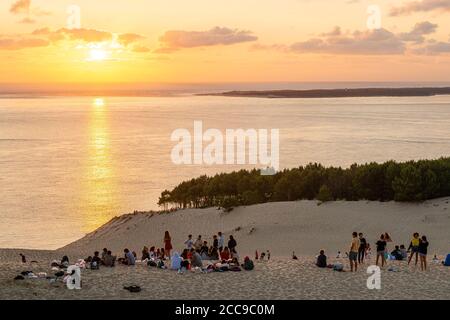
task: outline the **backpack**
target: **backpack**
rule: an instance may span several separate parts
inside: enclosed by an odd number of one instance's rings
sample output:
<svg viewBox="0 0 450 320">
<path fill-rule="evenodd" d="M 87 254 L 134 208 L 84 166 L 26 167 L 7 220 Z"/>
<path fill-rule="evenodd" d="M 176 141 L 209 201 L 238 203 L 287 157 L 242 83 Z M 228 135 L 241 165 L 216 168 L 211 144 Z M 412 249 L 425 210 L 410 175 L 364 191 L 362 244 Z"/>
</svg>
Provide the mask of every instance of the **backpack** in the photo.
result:
<svg viewBox="0 0 450 320">
<path fill-rule="evenodd" d="M 444 266 L 450 266 L 450 255 L 449 253 L 446 257 L 444 264 Z"/>
<path fill-rule="evenodd" d="M 254 269 L 254 265 L 253 261 L 249 260 L 249 261 L 244 263 L 244 269 L 249 271 Z"/>
</svg>

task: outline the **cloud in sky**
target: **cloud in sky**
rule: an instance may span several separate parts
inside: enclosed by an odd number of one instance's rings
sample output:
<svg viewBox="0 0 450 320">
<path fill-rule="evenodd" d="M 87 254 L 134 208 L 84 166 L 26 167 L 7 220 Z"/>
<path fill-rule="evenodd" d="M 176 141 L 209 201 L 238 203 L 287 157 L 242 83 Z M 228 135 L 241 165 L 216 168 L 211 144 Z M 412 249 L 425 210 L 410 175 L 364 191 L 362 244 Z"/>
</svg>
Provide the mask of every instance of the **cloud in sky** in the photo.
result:
<svg viewBox="0 0 450 320">
<path fill-rule="evenodd" d="M 60 41 L 65 39 L 68 40 L 81 41 L 95 43 L 102 42 L 111 41 L 115 38 L 115 34 L 111 32 L 92 29 L 87 29 L 83 28 L 75 29 L 62 28 L 52 32 L 49 28 L 41 28 L 33 31 L 32 35 L 42 36 L 46 36 L 50 41 L 55 42 Z M 130 44 L 138 42 L 143 39 L 145 39 L 145 37 L 141 35 L 133 33 L 126 33 L 122 34 L 117 34 L 117 41 L 121 44 L 126 46 Z"/>
<path fill-rule="evenodd" d="M 434 55 L 449 54 L 450 52 L 450 41 L 448 42 L 436 41 L 431 40 L 425 45 L 421 47 L 417 48 L 413 50 L 413 53 L 420 55 Z"/>
<path fill-rule="evenodd" d="M 30 10 L 31 0 L 18 0 L 12 4 L 9 11 L 14 14 L 28 13 Z"/>
<path fill-rule="evenodd" d="M 126 46 L 130 44 L 144 39 L 145 37 L 141 35 L 133 33 L 126 33 L 124 34 L 120 34 L 118 37 L 118 42 Z"/>
<path fill-rule="evenodd" d="M 149 48 L 145 46 L 136 45 L 134 46 L 133 46 L 132 50 L 133 52 L 142 53 L 150 52 L 150 49 Z"/>
<path fill-rule="evenodd" d="M 110 32 L 105 31 L 101 31 L 93 29 L 86 29 L 82 28 L 78 29 L 74 29 L 62 28 L 52 32 L 49 28 L 40 28 L 42 29 L 37 29 L 32 32 L 33 36 L 34 35 L 46 36 L 50 41 L 55 42 L 66 39 L 71 40 L 77 40 L 87 42 L 101 42 L 108 41 L 112 40 L 113 36 Z"/>
<path fill-rule="evenodd" d="M 9 10 L 11 14 L 26 16 L 17 22 L 24 24 L 31 24 L 36 23 L 36 18 L 38 17 L 51 15 L 51 12 L 42 9 L 38 7 L 31 7 L 31 0 L 18 0 L 12 4 Z"/>
<path fill-rule="evenodd" d="M 410 31 L 397 34 L 384 29 L 348 32 L 342 32 L 340 27 L 335 27 L 332 31 L 319 34 L 319 36 L 302 41 L 297 42 L 290 45 L 278 44 L 267 45 L 256 43 L 249 49 L 254 50 L 274 50 L 287 53 L 308 54 L 331 54 L 354 55 L 401 55 L 406 53 L 421 54 L 425 52 L 436 54 L 448 53 L 446 42 L 438 42 L 431 39 L 427 41 L 426 36 L 436 32 L 438 25 L 425 20 L 424 22 L 416 23 Z"/>
<path fill-rule="evenodd" d="M 439 25 L 435 24 L 426 21 L 425 22 L 417 23 L 414 27 L 410 32 L 402 33 L 399 34 L 400 39 L 404 41 L 411 41 L 416 43 L 420 43 L 424 42 L 425 38 L 424 36 L 427 35 L 431 34 L 435 32 L 438 26 Z"/>
<path fill-rule="evenodd" d="M 32 38 L 23 38 L 19 39 L 7 38 L 0 38 L 0 50 L 17 50 L 29 48 L 44 47 L 48 46 L 49 45 L 49 41 L 44 39 Z"/>
<path fill-rule="evenodd" d="M 19 21 L 19 23 L 28 24 L 32 24 L 36 23 L 36 20 L 33 19 L 29 17 L 27 17 L 23 18 L 23 19 Z"/>
<path fill-rule="evenodd" d="M 444 11 L 450 11 L 450 0 L 421 0 L 417 1 L 411 1 L 401 6 L 391 8 L 390 15 L 393 16 L 406 15 L 411 14 L 417 12 L 425 12 L 437 10 Z"/>
<path fill-rule="evenodd" d="M 92 29 L 71 29 L 63 28 L 53 31 L 48 28 L 41 28 L 33 31 L 31 34 L 23 35 L 6 36 L 0 37 L 0 50 L 18 50 L 30 48 L 43 47 L 48 46 L 53 43 L 54 44 L 64 40 L 71 41 L 81 41 L 87 43 L 100 43 L 104 42 L 112 44 L 116 39 L 121 44 L 126 46 L 131 44 L 135 44 L 131 49 L 133 52 L 140 53 L 150 52 L 150 49 L 142 45 L 138 45 L 139 41 L 146 38 L 140 35 L 131 33 L 119 34 L 117 35 L 107 31 L 103 31 Z"/>
<path fill-rule="evenodd" d="M 189 48 L 219 45 L 230 45 L 245 42 L 254 41 L 258 38 L 249 31 L 216 26 L 216 27 L 206 31 L 195 31 L 171 30 L 164 33 L 159 39 L 161 44 L 161 48 L 157 49 L 157 52 L 164 53 L 172 52 L 184 48 Z"/>
<path fill-rule="evenodd" d="M 322 53 L 339 54 L 362 55 L 379 55 L 402 54 L 405 52 L 405 45 L 396 35 L 385 29 L 377 29 L 379 30 L 356 31 L 349 35 L 343 35 L 340 33 L 329 33 L 332 34 L 321 38 L 314 38 L 304 41 L 295 43 L 290 46 L 291 52 L 304 53 Z"/>
</svg>

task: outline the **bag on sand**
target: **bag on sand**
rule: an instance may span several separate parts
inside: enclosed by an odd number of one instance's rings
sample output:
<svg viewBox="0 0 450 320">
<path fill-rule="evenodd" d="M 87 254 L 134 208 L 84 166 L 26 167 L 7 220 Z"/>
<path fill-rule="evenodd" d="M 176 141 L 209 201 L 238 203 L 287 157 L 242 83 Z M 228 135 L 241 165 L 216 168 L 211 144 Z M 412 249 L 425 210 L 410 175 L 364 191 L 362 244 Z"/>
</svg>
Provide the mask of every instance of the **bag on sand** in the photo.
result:
<svg viewBox="0 0 450 320">
<path fill-rule="evenodd" d="M 450 255 L 449 253 L 446 257 L 444 264 L 444 266 L 450 266 Z"/>
<path fill-rule="evenodd" d="M 333 269 L 335 271 L 343 271 L 343 264 L 339 263 L 335 263 L 337 264 L 334 264 Z"/>
<path fill-rule="evenodd" d="M 140 292 L 141 290 L 141 288 L 140 287 L 136 285 L 131 285 L 133 286 L 124 287 L 124 289 L 129 291 L 132 292 Z"/>
</svg>

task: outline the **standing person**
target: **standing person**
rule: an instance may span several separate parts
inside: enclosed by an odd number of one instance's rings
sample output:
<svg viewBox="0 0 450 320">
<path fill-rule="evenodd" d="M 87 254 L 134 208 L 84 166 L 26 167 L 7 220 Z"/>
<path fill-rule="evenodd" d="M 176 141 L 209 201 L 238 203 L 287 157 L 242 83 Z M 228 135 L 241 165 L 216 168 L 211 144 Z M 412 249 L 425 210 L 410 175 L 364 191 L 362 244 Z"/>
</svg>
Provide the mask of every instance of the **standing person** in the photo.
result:
<svg viewBox="0 0 450 320">
<path fill-rule="evenodd" d="M 427 255 L 427 251 L 429 244 L 425 235 L 423 235 L 420 240 L 419 243 L 418 253 L 419 253 L 421 268 L 422 271 L 426 271 L 427 267 L 427 260 L 426 262 Z"/>
<path fill-rule="evenodd" d="M 366 249 L 367 243 L 366 239 L 363 237 L 363 233 L 359 233 L 359 239 L 360 243 L 358 251 L 358 263 L 360 263 L 360 264 L 364 262 L 365 253 Z"/>
<path fill-rule="evenodd" d="M 193 247 L 194 241 L 192 239 L 192 234 L 188 235 L 188 238 L 184 243 L 187 249 L 189 250 Z"/>
<path fill-rule="evenodd" d="M 408 252 L 409 251 L 411 250 L 411 254 L 408 260 L 408 265 L 409 265 L 411 261 L 413 256 L 415 255 L 415 265 L 417 265 L 418 259 L 419 246 L 420 242 L 419 233 L 415 232 L 408 248 Z"/>
<path fill-rule="evenodd" d="M 232 235 L 229 236 L 228 247 L 230 251 L 231 252 L 235 251 L 236 245 L 237 247 L 237 243 L 236 241 Z"/>
<path fill-rule="evenodd" d="M 358 234 L 357 232 L 353 232 L 352 234 L 352 238 L 351 245 L 349 253 L 349 257 L 351 272 L 355 271 L 356 273 L 358 264 L 357 260 L 358 256 L 358 251 L 360 246 L 360 242 L 358 238 Z"/>
<path fill-rule="evenodd" d="M 223 252 L 222 251 L 224 248 L 224 244 L 225 240 L 223 235 L 222 232 L 218 232 L 218 244 L 219 252 Z"/>
<path fill-rule="evenodd" d="M 165 231 L 164 240 L 164 251 L 166 255 L 170 258 L 170 252 L 172 249 L 173 248 L 171 242 L 171 237 L 169 233 L 169 231 Z"/>
<path fill-rule="evenodd" d="M 366 245 L 365 256 L 366 260 L 370 260 L 371 258 L 371 250 L 370 243 L 367 243 Z"/>
<path fill-rule="evenodd" d="M 381 265 L 383 268 L 386 262 L 385 257 L 386 244 L 385 237 L 385 236 L 383 233 L 380 237 L 380 238 L 376 243 L 377 254 L 376 259 L 376 265 L 378 266 L 379 257 L 381 256 L 382 262 L 381 260 Z"/>
<path fill-rule="evenodd" d="M 213 248 L 218 249 L 219 247 L 218 243 L 219 243 L 217 236 L 218 235 L 213 235 Z"/>
<path fill-rule="evenodd" d="M 201 250 L 202 245 L 203 245 L 202 237 L 200 234 L 194 244 L 195 251 L 196 250 Z"/>
</svg>

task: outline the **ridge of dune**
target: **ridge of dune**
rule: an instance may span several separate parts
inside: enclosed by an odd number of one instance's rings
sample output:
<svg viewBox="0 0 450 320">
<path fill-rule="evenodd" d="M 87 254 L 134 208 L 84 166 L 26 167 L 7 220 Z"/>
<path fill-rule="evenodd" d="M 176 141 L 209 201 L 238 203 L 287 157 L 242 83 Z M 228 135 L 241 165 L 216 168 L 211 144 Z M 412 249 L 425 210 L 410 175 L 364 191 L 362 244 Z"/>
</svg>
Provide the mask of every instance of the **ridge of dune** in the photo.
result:
<svg viewBox="0 0 450 320">
<path fill-rule="evenodd" d="M 352 231 L 363 232 L 372 248 L 381 233 L 387 232 L 392 236 L 393 242 L 389 248 L 396 244 L 408 245 L 413 231 L 427 236 L 430 243 L 429 254 L 447 254 L 450 250 L 450 198 L 442 198 L 418 203 L 379 202 L 375 201 L 340 201 L 321 203 L 307 200 L 287 202 L 274 202 L 234 208 L 231 212 L 225 213 L 217 208 L 193 209 L 186 209 L 168 213 L 137 213 L 127 214 L 114 218 L 99 228 L 80 239 L 57 250 L 59 253 L 92 255 L 93 251 L 106 247 L 116 253 L 121 255 L 123 249 L 128 248 L 140 254 L 143 246 L 163 247 L 164 230 L 170 231 L 174 250 L 181 251 L 188 234 L 192 234 L 195 239 L 200 233 L 203 239 L 211 243 L 213 234 L 222 231 L 226 237 L 232 233 L 238 241 L 238 250 L 241 255 L 253 255 L 255 251 L 270 250 L 273 256 L 290 256 L 294 250 L 299 255 L 313 255 L 323 248 L 329 255 L 333 255 L 339 250 L 343 252 L 348 251 Z"/>
</svg>

